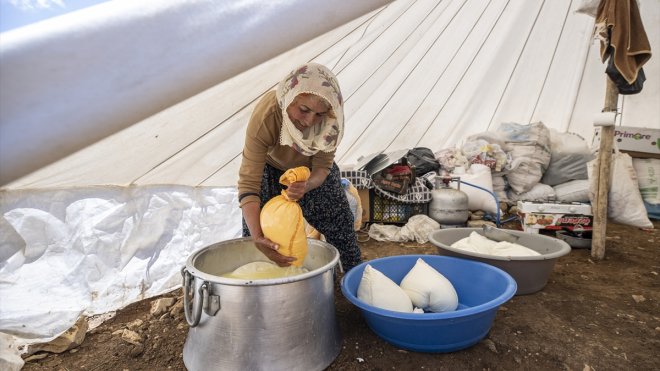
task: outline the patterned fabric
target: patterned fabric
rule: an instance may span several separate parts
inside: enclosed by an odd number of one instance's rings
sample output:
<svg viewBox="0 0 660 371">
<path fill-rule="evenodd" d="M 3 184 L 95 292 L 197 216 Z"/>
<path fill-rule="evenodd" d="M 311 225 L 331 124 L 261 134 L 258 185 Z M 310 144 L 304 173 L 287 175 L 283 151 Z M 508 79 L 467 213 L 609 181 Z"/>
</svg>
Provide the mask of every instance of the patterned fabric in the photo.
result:
<svg viewBox="0 0 660 371">
<path fill-rule="evenodd" d="M 341 141 L 344 129 L 343 100 L 336 77 L 327 67 L 314 63 L 309 63 L 295 69 L 282 81 L 278 84 L 276 92 L 279 106 L 282 110 L 283 122 L 280 138 L 280 144 L 290 146 L 306 156 L 311 156 L 320 151 L 325 152 L 331 152 L 335 150 Z M 335 118 L 326 116 L 321 124 L 317 124 L 302 132 L 295 127 L 286 111 L 289 105 L 294 101 L 295 97 L 302 93 L 314 94 L 323 98 L 332 106 Z"/>
<path fill-rule="evenodd" d="M 323 184 L 314 190 L 307 192 L 299 202 L 304 216 L 308 223 L 325 236 L 326 241 L 338 249 L 342 266 L 346 272 L 361 262 L 360 249 L 357 243 L 357 239 L 353 227 L 354 219 L 345 192 L 341 186 L 339 168 L 334 163 L 329 174 Z M 266 164 L 264 168 L 261 186 L 261 208 L 272 198 L 280 194 L 284 188 L 278 181 L 284 172 Z M 243 236 L 250 236 L 249 229 L 243 219 Z"/>
<path fill-rule="evenodd" d="M 348 179 L 356 188 L 361 189 L 369 189 L 373 188 L 374 184 L 372 180 L 368 174 L 365 170 L 348 170 L 346 171 L 342 170 L 340 174 L 342 178 Z"/>
<path fill-rule="evenodd" d="M 427 203 L 431 201 L 431 190 L 424 183 L 428 180 L 424 177 L 417 177 L 414 184 L 410 186 L 405 194 L 401 195 L 383 190 L 373 183 L 367 172 L 362 170 L 354 170 L 350 171 L 341 171 L 341 177 L 349 179 L 354 186 L 359 189 L 369 188 L 367 189 L 375 188 L 374 189 L 377 194 L 385 198 L 405 203 Z"/>
</svg>

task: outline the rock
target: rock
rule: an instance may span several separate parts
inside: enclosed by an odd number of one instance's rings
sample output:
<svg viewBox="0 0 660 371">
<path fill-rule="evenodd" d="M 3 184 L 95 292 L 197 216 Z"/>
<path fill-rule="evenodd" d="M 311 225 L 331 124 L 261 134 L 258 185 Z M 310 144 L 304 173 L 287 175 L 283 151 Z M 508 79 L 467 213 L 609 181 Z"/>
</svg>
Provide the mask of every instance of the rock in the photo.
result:
<svg viewBox="0 0 660 371">
<path fill-rule="evenodd" d="M 155 300 L 152 304 L 150 312 L 152 316 L 156 317 L 160 316 L 167 311 L 167 309 L 175 303 L 176 298 L 170 297 L 165 297 L 167 298 L 162 298 Z"/>
<path fill-rule="evenodd" d="M 644 296 L 640 295 L 632 295 L 632 297 L 636 303 L 640 303 L 645 301 L 646 300 Z"/>
<path fill-rule="evenodd" d="M 79 346 L 83 342 L 88 328 L 88 324 L 86 318 L 81 316 L 74 325 L 58 337 L 50 342 L 42 344 L 34 344 L 29 346 L 28 354 L 33 354 L 37 352 L 42 351 L 53 353 L 61 353 Z"/>
<path fill-rule="evenodd" d="M 131 349 L 130 354 L 131 357 L 135 358 L 141 355 L 144 351 L 144 346 L 142 345 L 136 345 Z"/>
<path fill-rule="evenodd" d="M 495 343 L 491 340 L 490 339 L 487 339 L 483 340 L 483 342 L 488 348 L 488 349 L 494 353 L 498 353 Z"/>
<path fill-rule="evenodd" d="M 47 352 L 40 352 L 27 357 L 26 357 L 24 361 L 26 362 L 30 362 L 43 359 L 47 357 L 50 354 Z"/>
<path fill-rule="evenodd" d="M 135 331 L 141 327 L 139 326 L 142 326 L 144 322 L 140 319 L 137 319 L 131 322 L 126 325 L 126 328 L 130 330 Z"/>
<path fill-rule="evenodd" d="M 137 333 L 131 330 L 125 329 L 124 329 L 122 334 L 121 336 L 122 340 L 123 340 L 134 345 L 137 345 L 142 346 L 142 342 L 143 340 L 141 336 Z"/>
<path fill-rule="evenodd" d="M 174 318 L 179 318 L 183 317 L 183 300 L 181 299 L 176 302 L 170 309 L 170 315 Z"/>
</svg>

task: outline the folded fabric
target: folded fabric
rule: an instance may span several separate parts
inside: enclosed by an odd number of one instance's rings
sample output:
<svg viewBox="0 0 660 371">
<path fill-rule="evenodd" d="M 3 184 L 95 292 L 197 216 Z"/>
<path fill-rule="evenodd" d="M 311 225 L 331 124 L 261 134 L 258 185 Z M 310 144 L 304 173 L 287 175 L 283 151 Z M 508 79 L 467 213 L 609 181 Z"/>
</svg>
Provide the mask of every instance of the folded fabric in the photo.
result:
<svg viewBox="0 0 660 371">
<path fill-rule="evenodd" d="M 637 79 L 640 69 L 651 58 L 651 50 L 649 41 L 643 25 L 636 0 L 602 0 L 598 8 L 597 16 L 595 21 L 596 33 L 600 40 L 600 52 L 603 63 L 611 56 L 615 67 L 629 84 L 633 84 Z"/>
</svg>

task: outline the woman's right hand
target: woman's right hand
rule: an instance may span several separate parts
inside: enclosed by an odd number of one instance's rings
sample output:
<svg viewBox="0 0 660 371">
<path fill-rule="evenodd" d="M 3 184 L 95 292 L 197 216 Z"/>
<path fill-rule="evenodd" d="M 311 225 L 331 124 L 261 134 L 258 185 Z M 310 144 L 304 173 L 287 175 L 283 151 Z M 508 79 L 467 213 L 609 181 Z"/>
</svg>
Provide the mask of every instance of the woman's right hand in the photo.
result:
<svg viewBox="0 0 660 371">
<path fill-rule="evenodd" d="M 292 262 L 296 260 L 296 258 L 283 255 L 278 252 L 279 246 L 270 240 L 265 237 L 254 237 L 253 240 L 257 248 L 272 261 L 281 267 L 290 266 Z"/>
</svg>

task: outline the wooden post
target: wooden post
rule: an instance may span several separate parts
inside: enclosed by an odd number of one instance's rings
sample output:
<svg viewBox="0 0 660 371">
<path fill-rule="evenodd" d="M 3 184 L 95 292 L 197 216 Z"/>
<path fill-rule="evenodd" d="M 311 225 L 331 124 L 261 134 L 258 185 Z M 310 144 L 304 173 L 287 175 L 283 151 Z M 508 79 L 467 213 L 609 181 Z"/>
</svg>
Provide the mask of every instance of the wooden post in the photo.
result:
<svg viewBox="0 0 660 371">
<path fill-rule="evenodd" d="M 608 196 L 610 185 L 610 173 L 612 154 L 614 126 L 612 121 L 612 125 L 606 125 L 601 127 L 600 136 L 600 145 L 598 155 L 597 167 L 594 172 L 597 186 L 595 194 L 596 198 L 592 206 L 594 218 L 591 253 L 592 257 L 597 260 L 602 260 L 605 255 L 606 236 L 608 201 Z M 618 101 L 618 89 L 608 76 L 603 112 L 616 112 Z"/>
</svg>

